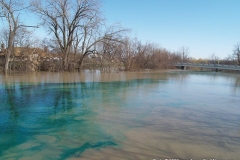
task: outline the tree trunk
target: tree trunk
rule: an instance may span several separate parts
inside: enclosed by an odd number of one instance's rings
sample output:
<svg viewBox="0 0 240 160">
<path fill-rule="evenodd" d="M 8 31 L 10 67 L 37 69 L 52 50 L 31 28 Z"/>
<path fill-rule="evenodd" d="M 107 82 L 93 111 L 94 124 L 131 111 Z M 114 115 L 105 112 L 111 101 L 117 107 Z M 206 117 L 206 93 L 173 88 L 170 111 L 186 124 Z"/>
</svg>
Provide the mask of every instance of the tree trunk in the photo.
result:
<svg viewBox="0 0 240 160">
<path fill-rule="evenodd" d="M 78 64 L 78 71 L 82 70 L 81 69 L 81 67 L 84 57 L 86 56 L 83 55 L 80 60 Z"/>
<path fill-rule="evenodd" d="M 11 55 L 11 50 L 8 49 L 5 56 L 5 62 L 4 73 L 7 74 L 9 70 L 10 57 Z"/>
<path fill-rule="evenodd" d="M 64 62 L 63 64 L 64 66 L 63 65 L 65 72 L 68 68 L 68 56 L 66 52 L 64 55 Z"/>
<path fill-rule="evenodd" d="M 238 65 L 240 65 L 240 53 L 238 53 L 237 56 Z"/>
<path fill-rule="evenodd" d="M 7 74 L 9 69 L 9 61 L 10 61 L 8 57 L 7 59 L 8 56 L 5 57 L 5 62 L 4 73 Z"/>
</svg>

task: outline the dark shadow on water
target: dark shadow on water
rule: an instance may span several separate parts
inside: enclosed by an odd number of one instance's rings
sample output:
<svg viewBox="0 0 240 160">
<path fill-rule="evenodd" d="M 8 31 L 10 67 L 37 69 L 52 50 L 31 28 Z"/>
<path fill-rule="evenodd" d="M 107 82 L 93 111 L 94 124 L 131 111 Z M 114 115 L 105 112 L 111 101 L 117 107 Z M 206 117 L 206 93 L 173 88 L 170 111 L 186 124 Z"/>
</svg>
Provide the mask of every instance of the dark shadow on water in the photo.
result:
<svg viewBox="0 0 240 160">
<path fill-rule="evenodd" d="M 59 158 L 64 159 L 74 157 L 81 157 L 84 151 L 91 149 L 98 149 L 110 146 L 117 146 L 114 137 L 108 133 L 102 125 L 107 125 L 103 122 L 99 123 L 98 111 L 108 111 L 108 107 L 111 106 L 109 114 L 114 116 L 108 120 L 116 120 L 119 114 L 119 123 L 130 128 L 147 128 L 152 131 L 164 133 L 176 133 L 177 136 L 168 138 L 169 143 L 177 141 L 185 143 L 198 143 L 202 145 L 207 143 L 230 152 L 233 151 L 232 146 L 227 144 L 230 143 L 236 146 L 240 146 L 239 136 L 233 135 L 229 135 L 223 131 L 232 130 L 233 126 L 239 123 L 238 113 L 232 114 L 230 119 L 228 113 L 224 114 L 217 110 L 216 113 L 202 110 L 195 110 L 191 108 L 191 113 L 186 110 L 181 115 L 177 112 L 181 107 L 192 105 L 192 102 L 188 103 L 174 100 L 162 102 L 158 99 L 165 100 L 168 96 L 169 89 L 163 90 L 164 87 L 172 83 L 181 89 L 177 84 L 182 84 L 184 90 L 185 84 L 193 74 L 196 81 L 202 76 L 209 80 L 208 76 L 213 77 L 214 82 L 221 78 L 230 80 L 224 83 L 232 82 L 231 87 L 237 91 L 240 86 L 240 77 L 235 77 L 227 79 L 228 76 L 208 73 L 180 73 L 167 73 L 162 76 L 154 73 L 154 78 L 137 79 L 126 81 L 104 82 L 86 82 L 64 83 L 39 83 L 33 84 L 17 83 L 5 84 L 0 91 L 0 125 L 0 138 L 5 137 L 9 138 L 9 141 L 0 141 L 0 159 L 4 151 L 24 143 L 42 133 L 48 135 L 54 133 L 54 136 L 62 140 L 60 136 L 64 136 L 64 138 L 68 138 L 70 142 L 79 144 L 79 139 L 84 141 L 82 146 L 72 149 L 67 145 L 63 149 L 63 153 Z M 137 95 L 140 87 L 141 95 L 148 96 L 144 94 L 147 93 L 151 96 L 156 95 L 157 99 L 153 99 L 154 103 L 149 103 L 149 108 L 143 109 L 144 113 L 149 112 L 148 115 L 152 113 L 147 110 L 151 108 L 153 104 L 160 108 L 160 104 L 164 104 L 166 110 L 162 109 L 158 116 L 166 117 L 170 115 L 175 116 L 177 120 L 184 122 L 191 122 L 195 125 L 190 127 L 182 123 L 177 126 L 175 121 L 163 121 L 156 124 L 152 121 L 147 121 L 142 113 L 143 118 L 137 118 L 133 119 L 128 117 L 125 119 L 126 114 L 123 112 L 130 113 L 134 110 L 133 117 L 137 114 L 139 106 L 144 106 L 141 99 L 137 99 L 135 95 L 129 95 L 133 93 Z M 145 150 L 152 150 L 150 145 L 138 140 L 129 139 L 134 143 L 140 146 L 146 146 Z M 72 131 L 78 129 L 79 136 L 77 140 L 71 137 Z M 161 152 L 167 155 L 172 155 L 177 157 L 178 155 L 168 150 L 161 150 Z M 60 133 L 71 133 L 66 135 L 56 135 Z M 91 133 L 87 138 L 81 135 L 87 135 Z M 91 109 L 99 107 L 99 110 Z M 170 106 L 180 106 L 174 108 Z M 219 131 L 213 133 L 210 131 Z M 105 139 L 105 141 L 97 141 L 100 140 Z M 40 147 L 34 149 L 43 149 Z M 206 129 L 205 131 L 198 128 Z M 158 87 L 162 89 L 154 89 Z M 220 87 L 223 84 L 219 83 Z M 236 101 L 240 98 L 235 98 Z M 161 95 L 162 90 L 164 91 Z"/>
<path fill-rule="evenodd" d="M 66 160 L 65 159 L 75 156 L 73 157 L 81 157 L 81 155 L 85 150 L 92 149 L 97 149 L 104 148 L 110 146 L 116 146 L 117 144 L 111 141 L 100 141 L 96 142 L 88 142 L 81 146 L 77 148 L 67 150 L 67 151 L 60 156 L 62 160 Z"/>
<path fill-rule="evenodd" d="M 119 89 L 126 88 L 133 86 L 139 86 L 145 83 L 150 83 L 152 79 L 141 79 L 143 80 L 120 81 L 110 83 L 108 82 L 89 82 L 67 83 L 45 83 L 31 84 L 17 83 L 5 84 L 3 89 L 0 89 L 0 101 L 2 105 L 0 108 L 0 130 L 0 137 L 9 137 L 10 141 L 3 141 L 0 145 L 0 158 L 3 152 L 13 147 L 24 143 L 36 135 L 44 133 L 45 134 L 49 134 L 49 132 L 62 128 L 68 130 L 68 126 L 76 122 L 82 129 L 82 133 L 87 134 L 90 132 L 94 132 L 93 136 L 100 138 L 109 136 L 108 134 L 101 130 L 100 126 L 96 126 L 96 122 L 88 121 L 86 124 L 84 120 L 73 120 L 74 116 L 94 117 L 97 113 L 92 112 L 91 107 L 91 102 L 97 99 L 101 102 L 101 98 L 112 96 L 113 92 L 117 92 Z M 87 148 L 95 148 L 106 145 L 113 145 L 113 143 L 107 142 L 101 142 L 97 143 L 86 143 L 81 150 L 85 150 Z M 74 109 L 78 109 L 83 108 L 81 112 L 79 112 L 75 116 Z M 86 125 L 91 125 L 95 127 L 87 128 Z M 73 101 L 77 98 L 77 102 Z M 95 128 L 94 131 L 90 129 Z M 55 114 L 57 118 L 54 118 Z"/>
</svg>

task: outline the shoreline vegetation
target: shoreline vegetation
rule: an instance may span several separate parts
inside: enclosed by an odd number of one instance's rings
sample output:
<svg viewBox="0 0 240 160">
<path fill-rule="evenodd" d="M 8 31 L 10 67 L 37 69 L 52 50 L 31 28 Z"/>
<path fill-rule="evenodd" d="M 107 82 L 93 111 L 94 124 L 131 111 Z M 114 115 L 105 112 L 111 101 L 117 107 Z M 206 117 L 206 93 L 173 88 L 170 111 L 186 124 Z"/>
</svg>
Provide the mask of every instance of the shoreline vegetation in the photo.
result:
<svg viewBox="0 0 240 160">
<path fill-rule="evenodd" d="M 146 69 L 171 69 L 175 68 L 170 64 L 180 61 L 181 59 L 180 55 L 171 53 L 164 49 L 158 48 L 152 49 L 152 48 L 147 51 L 148 47 L 146 46 L 142 46 L 146 52 L 136 53 L 134 51 L 130 52 L 126 55 L 122 55 L 124 52 L 103 53 L 106 51 L 101 51 L 101 53 L 96 54 L 90 53 L 82 60 L 80 68 L 79 67 L 80 60 L 82 55 L 75 55 L 71 54 L 71 59 L 68 63 L 67 67 L 64 67 L 64 61 L 60 54 L 47 53 L 41 49 L 34 49 L 39 52 L 32 52 L 26 51 L 21 52 L 22 48 L 16 48 L 16 53 L 21 53 L 12 57 L 9 63 L 9 68 L 8 73 L 18 73 L 39 72 L 43 71 L 56 72 L 62 72 L 66 71 L 73 72 L 78 72 L 82 70 L 99 70 L 102 72 L 107 72 L 130 71 L 134 71 Z M 0 71 L 4 73 L 5 55 L 0 55 Z M 29 50 L 33 50 L 33 48 L 29 48 Z"/>
<path fill-rule="evenodd" d="M 240 73 L 240 71 L 230 70 L 219 70 L 206 68 L 192 67 L 187 67 L 184 69 L 170 65 L 167 66 L 162 68 L 145 68 L 147 69 L 141 68 L 133 68 L 129 70 L 125 70 L 124 67 L 114 66 L 110 66 L 106 65 L 106 66 L 95 64 L 94 65 L 90 67 L 85 67 L 83 64 L 84 68 L 80 71 L 79 70 L 75 68 L 71 68 L 70 70 L 65 71 L 55 67 L 54 65 L 44 70 L 41 70 L 39 66 L 36 71 L 32 69 L 27 66 L 30 63 L 25 63 L 25 64 L 18 68 L 12 68 L 10 69 L 8 74 L 4 73 L 4 69 L 0 65 L 0 75 L 24 75 L 31 74 L 60 73 L 70 73 L 74 74 L 89 73 L 102 73 L 100 74 L 109 73 L 132 73 L 151 72 L 156 72 L 175 71 L 181 71 L 185 70 L 186 71 L 205 72 L 213 72 L 232 73 Z M 17 65 L 13 65 L 14 67 Z"/>
<path fill-rule="evenodd" d="M 55 1 L 49 0 L 45 0 L 44 3 L 40 0 L 25 1 L 11 0 L 1 0 L 0 3 L 1 10 L 0 15 L 3 24 L 0 28 L 1 32 L 0 40 L 1 44 L 0 53 L 0 72 L 11 73 L 48 71 L 52 72 L 73 71 L 79 71 L 87 69 L 99 69 L 103 72 L 109 72 L 113 70 L 120 71 L 126 71 L 146 69 L 172 69 L 172 64 L 182 62 L 213 63 L 240 65 L 240 44 L 235 46 L 233 53 L 226 58 L 221 60 L 215 54 L 211 55 L 209 59 L 197 59 L 190 57 L 190 52 L 188 47 L 184 46 L 177 51 L 171 51 L 158 45 L 154 42 L 150 43 L 144 43 L 136 37 L 134 38 L 130 36 L 130 29 L 128 29 L 116 24 L 108 25 L 101 13 L 101 1 L 97 0 L 61 0 Z M 27 14 L 31 17 L 38 17 L 38 25 L 26 24 L 30 22 L 23 21 L 22 14 Z M 40 28 L 45 29 L 48 34 L 46 37 L 40 38 L 34 31 Z"/>
</svg>

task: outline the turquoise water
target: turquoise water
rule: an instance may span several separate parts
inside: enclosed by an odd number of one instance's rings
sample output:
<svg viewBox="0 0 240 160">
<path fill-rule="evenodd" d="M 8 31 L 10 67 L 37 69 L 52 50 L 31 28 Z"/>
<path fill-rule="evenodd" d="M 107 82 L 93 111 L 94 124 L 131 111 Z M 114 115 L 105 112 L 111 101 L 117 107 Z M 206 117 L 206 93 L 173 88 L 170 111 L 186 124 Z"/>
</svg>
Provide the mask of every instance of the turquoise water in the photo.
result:
<svg viewBox="0 0 240 160">
<path fill-rule="evenodd" d="M 30 75 L 6 76 L 0 76 L 0 159 L 128 159 L 144 159 L 177 158 L 181 159 L 202 158 L 235 159 L 240 159 L 240 74 L 234 74 L 207 72 L 183 72 L 179 71 L 155 72 L 150 71 L 135 73 L 83 73 L 49 73 Z"/>
</svg>

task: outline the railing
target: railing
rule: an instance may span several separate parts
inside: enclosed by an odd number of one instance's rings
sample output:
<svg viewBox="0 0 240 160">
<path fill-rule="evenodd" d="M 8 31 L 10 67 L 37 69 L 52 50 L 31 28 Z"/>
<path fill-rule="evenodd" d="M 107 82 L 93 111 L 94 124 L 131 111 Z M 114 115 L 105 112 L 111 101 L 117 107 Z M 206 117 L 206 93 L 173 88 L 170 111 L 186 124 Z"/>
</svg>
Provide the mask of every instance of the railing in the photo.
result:
<svg viewBox="0 0 240 160">
<path fill-rule="evenodd" d="M 177 63 L 172 66 L 180 66 L 178 67 L 185 66 L 193 67 L 208 68 L 222 69 L 231 70 L 240 70 L 240 66 L 236 65 L 232 65 L 220 64 L 211 64 L 195 63 Z"/>
</svg>

